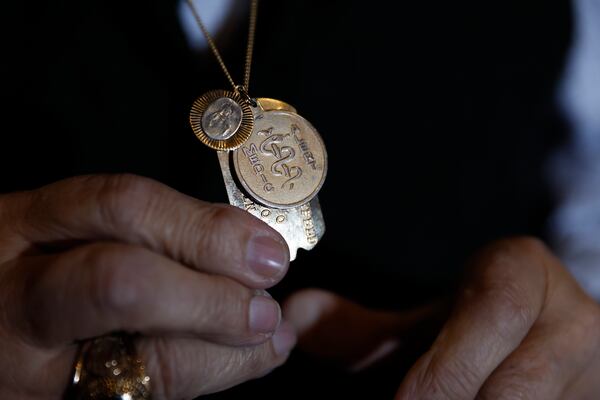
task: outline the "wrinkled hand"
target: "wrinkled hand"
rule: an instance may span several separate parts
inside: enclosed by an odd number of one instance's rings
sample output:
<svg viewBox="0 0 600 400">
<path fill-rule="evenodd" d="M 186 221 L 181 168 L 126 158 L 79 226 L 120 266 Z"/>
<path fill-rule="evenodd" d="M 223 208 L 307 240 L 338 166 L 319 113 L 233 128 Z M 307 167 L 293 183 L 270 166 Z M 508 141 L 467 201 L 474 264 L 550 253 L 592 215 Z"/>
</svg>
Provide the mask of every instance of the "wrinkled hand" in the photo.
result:
<svg viewBox="0 0 600 400">
<path fill-rule="evenodd" d="M 60 399 L 72 377 L 77 341 L 117 331 L 137 332 L 143 335 L 136 345 L 152 380 L 155 399 L 187 399 L 219 390 L 262 375 L 283 363 L 295 342 L 295 334 L 287 323 L 280 324 L 281 313 L 278 304 L 263 290 L 277 283 L 285 274 L 289 261 L 287 245 L 277 233 L 247 213 L 229 206 L 210 204 L 193 199 L 148 179 L 123 175 L 72 178 L 34 191 L 0 196 L 0 382 L 0 399 Z"/>
<path fill-rule="evenodd" d="M 498 242 L 488 247 L 475 259 L 471 273 L 458 296 L 458 301 L 430 349 L 414 365 L 405 377 L 396 396 L 396 400 L 537 399 L 545 400 L 564 399 L 599 399 L 600 393 L 600 307 L 577 284 L 558 260 L 545 246 L 535 239 L 517 238 Z M 414 323 L 431 314 L 431 310 L 424 309 L 410 313 L 385 313 L 371 311 L 328 293 L 311 290 L 296 294 L 286 303 L 286 314 L 299 329 L 301 346 L 309 352 L 332 359 L 352 361 L 354 365 L 365 365 L 395 348 L 389 344 L 401 345 L 401 339 Z M 326 354 L 317 345 L 331 340 L 343 330 L 346 340 L 336 348 L 328 347 Z M 329 325 L 326 331 L 317 328 L 321 324 Z M 334 328 L 332 321 L 342 322 Z M 362 355 L 356 349 L 363 349 Z"/>
</svg>

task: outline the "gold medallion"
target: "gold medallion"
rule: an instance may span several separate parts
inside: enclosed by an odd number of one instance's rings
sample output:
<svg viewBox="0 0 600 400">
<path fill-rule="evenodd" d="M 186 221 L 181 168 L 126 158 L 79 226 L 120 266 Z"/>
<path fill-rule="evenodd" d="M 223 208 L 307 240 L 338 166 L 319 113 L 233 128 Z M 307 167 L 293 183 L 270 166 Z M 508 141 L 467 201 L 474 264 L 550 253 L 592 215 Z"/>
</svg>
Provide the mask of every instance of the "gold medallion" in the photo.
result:
<svg viewBox="0 0 600 400">
<path fill-rule="evenodd" d="M 327 154 L 321 138 L 315 128 L 306 120 L 294 112 L 284 109 L 266 110 L 261 107 L 262 99 L 259 99 L 259 106 L 253 109 L 255 116 L 254 129 L 249 139 L 239 148 L 233 152 L 233 162 L 236 174 L 242 186 L 251 197 L 259 203 L 271 207 L 283 209 L 296 207 L 311 201 L 317 194 L 324 182 L 327 170 Z M 270 106 L 273 106 L 273 100 L 268 100 Z"/>
<path fill-rule="evenodd" d="M 250 105 L 238 93 L 222 90 L 215 90 L 204 94 L 194 102 L 190 116 L 190 123 L 195 134 L 204 144 L 213 149 L 221 151 L 226 150 L 234 150 L 243 144 L 252 134 L 254 118 Z"/>
</svg>

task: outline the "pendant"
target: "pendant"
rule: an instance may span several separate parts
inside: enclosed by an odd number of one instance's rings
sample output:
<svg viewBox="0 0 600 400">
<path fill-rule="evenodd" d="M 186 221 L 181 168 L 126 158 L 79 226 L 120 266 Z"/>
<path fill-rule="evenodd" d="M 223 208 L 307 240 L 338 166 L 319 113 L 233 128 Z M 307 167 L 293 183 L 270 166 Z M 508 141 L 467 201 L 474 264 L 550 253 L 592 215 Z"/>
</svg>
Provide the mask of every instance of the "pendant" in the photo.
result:
<svg viewBox="0 0 600 400">
<path fill-rule="evenodd" d="M 317 195 L 325 180 L 327 172 L 327 154 L 323 141 L 314 127 L 296 112 L 295 108 L 286 103 L 274 99 L 258 98 L 253 105 L 236 92 L 212 91 L 199 98 L 193 105 L 189 120 L 197 137 L 206 145 L 218 151 L 218 157 L 230 203 L 248 212 L 267 223 L 284 237 L 290 250 L 290 259 L 295 260 L 298 248 L 311 250 L 323 236 L 325 229 L 324 221 Z"/>
</svg>

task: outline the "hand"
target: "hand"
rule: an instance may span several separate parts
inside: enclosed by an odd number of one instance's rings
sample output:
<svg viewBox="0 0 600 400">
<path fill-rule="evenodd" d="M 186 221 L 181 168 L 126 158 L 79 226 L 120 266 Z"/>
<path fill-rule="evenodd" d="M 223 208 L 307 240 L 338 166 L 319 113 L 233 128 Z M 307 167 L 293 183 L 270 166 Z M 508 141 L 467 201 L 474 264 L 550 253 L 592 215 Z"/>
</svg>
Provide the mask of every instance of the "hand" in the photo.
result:
<svg viewBox="0 0 600 400">
<path fill-rule="evenodd" d="M 405 377 L 396 396 L 396 400 L 479 399 L 597 399 L 600 393 L 600 307 L 577 284 L 558 260 L 545 246 L 535 239 L 519 238 L 497 242 L 486 249 L 473 261 L 471 273 L 459 295 L 456 305 L 430 349 L 413 366 Z M 296 294 L 286 303 L 286 314 L 300 330 L 300 345 L 312 353 L 339 360 L 353 348 L 352 364 L 364 366 L 401 345 L 401 339 L 410 329 L 410 325 L 432 314 L 430 308 L 411 313 L 386 313 L 370 311 L 333 295 L 318 291 L 307 291 Z M 346 340 L 335 348 L 327 347 L 327 355 L 316 344 L 338 335 L 343 328 L 346 335 Z M 345 326 L 331 324 L 342 313 Z M 329 326 L 326 332 L 316 327 L 326 320 Z M 363 329 L 347 329 L 349 324 Z M 354 337 L 347 335 L 353 332 L 359 332 Z M 355 349 L 363 349 L 362 355 Z"/>
<path fill-rule="evenodd" d="M 201 202 L 148 179 L 123 175 L 79 177 L 60 182 L 35 191 L 0 196 L 0 395 L 1 399 L 60 399 L 72 377 L 78 341 L 118 331 L 138 332 L 143 335 L 136 346 L 151 378 L 155 399 L 188 399 L 225 388 L 262 375 L 283 363 L 295 342 L 295 335 L 288 323 L 280 323 L 280 306 L 263 290 L 275 284 L 285 275 L 289 262 L 289 252 L 283 239 L 273 230 L 247 213 L 232 207 Z"/>
</svg>

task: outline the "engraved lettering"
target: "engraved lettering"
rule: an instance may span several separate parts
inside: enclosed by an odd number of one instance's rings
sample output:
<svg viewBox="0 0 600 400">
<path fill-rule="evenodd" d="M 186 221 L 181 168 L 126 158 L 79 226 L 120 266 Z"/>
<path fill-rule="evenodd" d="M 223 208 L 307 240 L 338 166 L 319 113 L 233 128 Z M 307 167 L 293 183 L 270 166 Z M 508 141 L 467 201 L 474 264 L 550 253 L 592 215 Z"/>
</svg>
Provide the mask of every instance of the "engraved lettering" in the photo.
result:
<svg viewBox="0 0 600 400">
<path fill-rule="evenodd" d="M 268 178 L 264 172 L 265 168 L 261 161 L 259 157 L 259 151 L 255 143 L 249 144 L 249 146 L 242 148 L 242 152 L 246 157 L 253 169 L 255 174 L 261 179 L 264 184 L 263 189 L 267 192 L 271 192 L 275 187 L 269 182 Z"/>
<path fill-rule="evenodd" d="M 257 154 L 253 154 L 249 156 L 248 155 L 249 162 L 250 160 L 251 165 L 256 166 L 261 166 L 262 168 L 262 165 L 260 165 L 260 161 Z M 263 168 L 264 170 L 264 167 Z"/>
<path fill-rule="evenodd" d="M 245 156 L 249 158 L 257 153 L 257 149 L 255 144 L 251 144 L 249 147 L 245 147 L 242 149 Z"/>
<path fill-rule="evenodd" d="M 292 125 L 291 131 L 295 141 L 298 144 L 301 151 L 304 159 L 307 164 L 310 165 L 313 170 L 317 170 L 316 160 L 308 145 L 307 141 L 300 136 L 301 130 L 297 125 Z"/>
<path fill-rule="evenodd" d="M 312 212 L 311 207 L 309 202 L 301 207 L 300 211 L 303 218 L 302 222 L 306 238 L 309 244 L 313 245 L 318 242 L 318 236 L 315 228 L 314 221 L 312 217 Z"/>
</svg>

